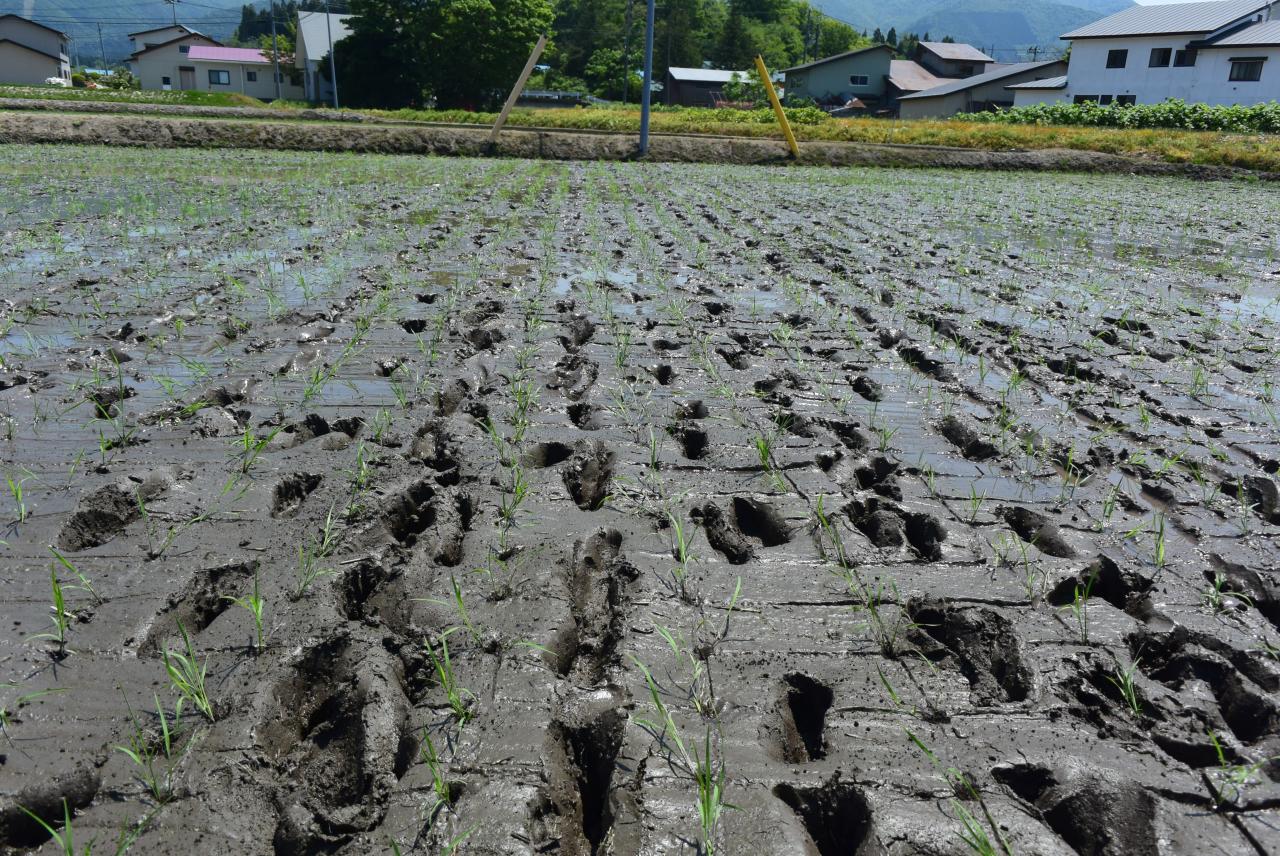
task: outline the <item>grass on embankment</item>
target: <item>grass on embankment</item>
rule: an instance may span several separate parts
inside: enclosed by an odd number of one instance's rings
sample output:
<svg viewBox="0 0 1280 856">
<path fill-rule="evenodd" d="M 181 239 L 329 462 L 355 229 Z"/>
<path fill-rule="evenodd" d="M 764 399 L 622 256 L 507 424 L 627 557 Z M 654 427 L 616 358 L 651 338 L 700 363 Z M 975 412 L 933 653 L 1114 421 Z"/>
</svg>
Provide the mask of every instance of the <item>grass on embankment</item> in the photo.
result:
<svg viewBox="0 0 1280 856">
<path fill-rule="evenodd" d="M 1166 129 L 1124 129 L 1064 126 L 999 125 L 966 121 L 855 119 L 824 118 L 815 122 L 792 123 L 798 140 L 943 146 L 1000 151 L 1061 148 L 1154 158 L 1167 162 L 1236 167 L 1261 171 L 1280 171 L 1280 135 L 1182 131 Z M 698 134 L 776 138 L 781 136 L 770 111 L 688 109 L 654 111 L 650 126 L 655 133 Z M 639 109 L 565 109 L 513 110 L 508 125 L 629 132 L 638 132 Z M 363 112 L 399 120 L 491 124 L 497 114 L 459 111 L 392 110 Z"/>
<path fill-rule="evenodd" d="M 146 104 L 173 104 L 195 106 L 236 107 L 262 107 L 269 106 L 259 100 L 239 93 L 218 93 L 189 90 L 174 90 L 168 91 L 146 90 L 84 89 L 45 85 L 14 85 L 0 84 L 0 98 L 13 98 L 41 100 Z"/>
</svg>

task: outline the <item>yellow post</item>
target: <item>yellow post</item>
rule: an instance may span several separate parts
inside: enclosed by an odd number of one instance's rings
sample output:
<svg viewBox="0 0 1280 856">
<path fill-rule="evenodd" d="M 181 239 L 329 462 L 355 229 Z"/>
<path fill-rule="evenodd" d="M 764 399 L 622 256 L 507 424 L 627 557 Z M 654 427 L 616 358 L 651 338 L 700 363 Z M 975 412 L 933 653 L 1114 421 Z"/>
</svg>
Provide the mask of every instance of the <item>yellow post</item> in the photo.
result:
<svg viewBox="0 0 1280 856">
<path fill-rule="evenodd" d="M 762 82 L 768 94 L 771 104 L 784 134 L 793 158 L 798 159 L 799 155 L 798 145 L 776 92 L 773 86 L 766 66 L 761 56 L 757 55 L 755 59 L 756 67 Z"/>
</svg>

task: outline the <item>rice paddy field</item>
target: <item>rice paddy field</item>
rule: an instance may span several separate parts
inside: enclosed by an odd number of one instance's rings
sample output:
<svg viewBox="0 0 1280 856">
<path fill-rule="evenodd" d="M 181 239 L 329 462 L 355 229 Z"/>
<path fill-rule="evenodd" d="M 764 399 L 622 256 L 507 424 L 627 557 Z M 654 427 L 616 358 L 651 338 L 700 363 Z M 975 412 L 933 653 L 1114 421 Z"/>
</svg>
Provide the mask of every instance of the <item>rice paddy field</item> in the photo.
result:
<svg viewBox="0 0 1280 856">
<path fill-rule="evenodd" d="M 0 853 L 187 854 L 817 854 L 1263 854 L 1280 852 L 1280 206 L 1261 184 L 1091 175 L 442 159 L 336 154 L 0 146 L 0 604 Z"/>
</svg>

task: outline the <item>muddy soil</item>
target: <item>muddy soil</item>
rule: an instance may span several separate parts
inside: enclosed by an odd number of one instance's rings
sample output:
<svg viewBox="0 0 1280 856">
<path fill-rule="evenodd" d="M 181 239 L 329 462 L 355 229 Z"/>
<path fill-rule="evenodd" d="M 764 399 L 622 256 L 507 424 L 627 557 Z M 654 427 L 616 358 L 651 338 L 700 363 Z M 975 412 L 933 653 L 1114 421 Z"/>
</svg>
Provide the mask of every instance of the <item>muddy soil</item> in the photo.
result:
<svg viewBox="0 0 1280 856">
<path fill-rule="evenodd" d="M 283 121 L 272 111 L 237 108 L 190 108 L 168 105 L 162 110 L 136 110 L 143 105 L 126 105 L 124 110 L 99 104 L 100 110 L 39 113 L 24 105 L 0 105 L 0 144 L 63 143 L 154 148 L 223 148 L 457 156 L 491 156 L 541 159 L 630 161 L 638 158 L 636 135 L 591 131 L 571 131 L 508 127 L 492 145 L 488 128 L 457 125 L 402 124 L 369 121 L 355 126 L 349 113 L 310 110 Z M 1066 149 L 992 151 L 935 146 L 824 142 L 801 142 L 799 162 L 805 165 L 927 167 L 1008 171 L 1062 171 L 1153 176 L 1182 176 L 1210 180 L 1238 178 L 1267 181 L 1280 180 L 1280 174 L 1206 165 L 1169 163 L 1153 159 Z M 660 162 L 754 165 L 793 163 L 782 140 L 654 134 L 646 160 Z M 224 116 L 239 116 L 237 120 L 172 118 L 176 115 Z M 325 120 L 299 122 L 298 118 Z"/>
<path fill-rule="evenodd" d="M 1280 440 L 1274 391 L 1280 335 L 1280 213 L 1266 187 L 1178 179 L 882 169 L 794 169 L 246 152 L 145 151 L 65 146 L 0 148 L 1 445 L 8 486 L 0 567 L 0 852 L 62 852 L 24 808 L 98 852 L 217 854 L 968 854 L 1257 854 L 1280 851 Z M 700 824 L 697 774 L 730 805 Z"/>
</svg>

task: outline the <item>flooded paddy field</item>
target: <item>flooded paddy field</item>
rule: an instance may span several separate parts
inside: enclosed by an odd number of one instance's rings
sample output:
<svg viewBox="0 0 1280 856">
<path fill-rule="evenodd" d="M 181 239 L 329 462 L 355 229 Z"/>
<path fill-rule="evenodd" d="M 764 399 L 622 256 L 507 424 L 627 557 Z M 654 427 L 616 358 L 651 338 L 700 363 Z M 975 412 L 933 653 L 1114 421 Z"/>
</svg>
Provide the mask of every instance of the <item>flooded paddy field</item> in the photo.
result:
<svg viewBox="0 0 1280 856">
<path fill-rule="evenodd" d="M 1280 207 L 1265 186 L 1122 176 L 536 162 L 310 154 L 11 147 L 0 149 L 0 451 L 5 479 L 0 576 L 0 851 L 55 853 L 67 837 L 97 853 L 855 854 L 1261 854 L 1280 850 L 1280 411 Z"/>
</svg>

